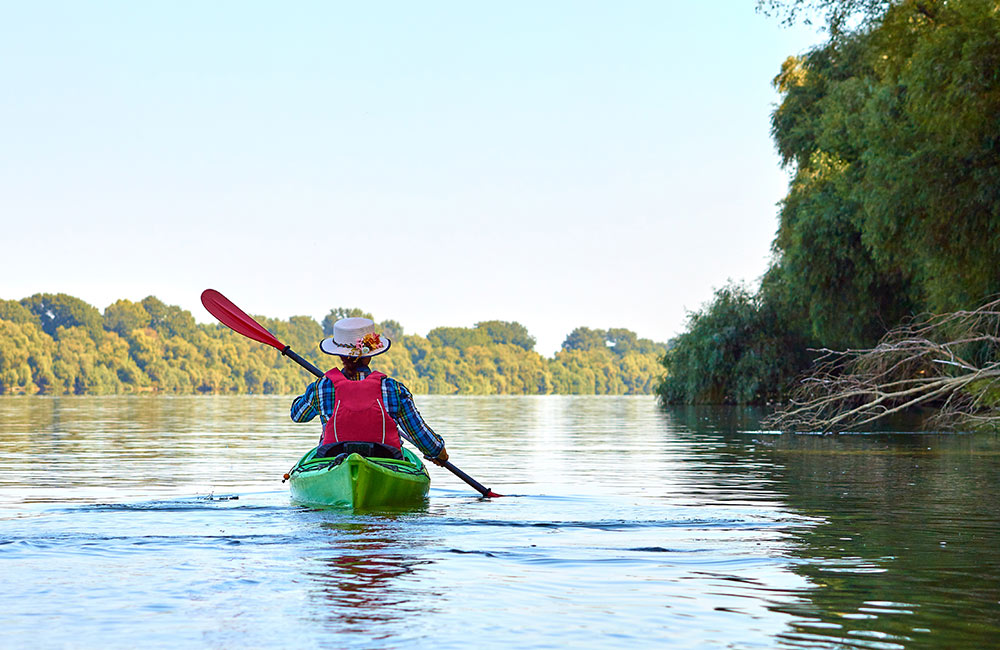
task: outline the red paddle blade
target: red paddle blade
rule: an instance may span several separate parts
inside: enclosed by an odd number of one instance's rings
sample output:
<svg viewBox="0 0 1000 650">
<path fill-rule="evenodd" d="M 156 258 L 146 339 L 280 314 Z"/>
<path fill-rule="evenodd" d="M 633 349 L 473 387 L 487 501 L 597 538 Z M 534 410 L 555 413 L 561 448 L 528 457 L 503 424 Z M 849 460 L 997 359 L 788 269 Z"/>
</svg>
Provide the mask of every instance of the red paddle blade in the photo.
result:
<svg viewBox="0 0 1000 650">
<path fill-rule="evenodd" d="M 233 330 L 249 338 L 283 351 L 286 346 L 267 330 L 216 290 L 208 289 L 201 294 L 201 301 L 205 308 L 222 323 Z"/>
</svg>

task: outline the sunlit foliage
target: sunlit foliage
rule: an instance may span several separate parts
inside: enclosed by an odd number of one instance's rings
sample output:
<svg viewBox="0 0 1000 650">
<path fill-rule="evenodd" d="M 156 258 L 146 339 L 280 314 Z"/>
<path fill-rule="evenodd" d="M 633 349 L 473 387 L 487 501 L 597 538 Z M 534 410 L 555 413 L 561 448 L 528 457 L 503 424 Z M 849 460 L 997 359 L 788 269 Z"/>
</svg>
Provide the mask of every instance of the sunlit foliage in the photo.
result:
<svg viewBox="0 0 1000 650">
<path fill-rule="evenodd" d="M 0 300 L 0 394 L 108 394 L 133 392 L 295 394 L 304 389 L 311 377 L 275 350 L 241 336 L 218 324 L 197 324 L 191 313 L 150 296 L 137 303 L 120 299 L 101 312 L 79 299 L 63 294 L 39 294 L 20 301 Z M 412 392 L 462 395 L 485 394 L 647 394 L 653 391 L 663 372 L 658 360 L 666 348 L 622 328 L 601 333 L 601 346 L 585 350 L 564 349 L 550 359 L 534 351 L 535 340 L 521 323 L 503 321 L 482 321 L 472 328 L 441 327 L 426 336 L 406 335 L 401 324 L 388 319 L 380 324 L 393 343 L 389 353 L 376 357 L 373 367 L 404 382 Z M 255 316 L 273 334 L 320 368 L 334 367 L 335 360 L 319 351 L 318 344 L 339 317 L 370 316 L 356 308 L 334 308 L 321 324 L 307 316 L 293 316 L 286 320 Z"/>
<path fill-rule="evenodd" d="M 668 371 L 658 389 L 663 401 L 678 404 L 711 403 L 739 404 L 762 403 L 778 399 L 785 389 L 785 383 L 807 362 L 805 342 L 791 330 L 768 292 L 752 293 L 740 285 L 729 285 L 717 291 L 712 301 L 701 310 L 690 314 L 687 331 L 675 339 L 663 362 Z"/>
</svg>

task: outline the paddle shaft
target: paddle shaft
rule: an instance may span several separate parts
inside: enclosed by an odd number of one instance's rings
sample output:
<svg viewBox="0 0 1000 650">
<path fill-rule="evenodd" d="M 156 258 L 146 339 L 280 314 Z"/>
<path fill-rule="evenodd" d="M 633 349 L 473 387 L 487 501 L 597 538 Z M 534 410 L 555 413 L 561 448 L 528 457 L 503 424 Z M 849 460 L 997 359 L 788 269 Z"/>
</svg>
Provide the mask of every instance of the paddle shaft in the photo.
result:
<svg viewBox="0 0 1000 650">
<path fill-rule="evenodd" d="M 307 360 L 291 350 L 290 346 L 286 346 L 281 350 L 281 354 L 288 357 L 300 365 L 318 378 L 322 378 L 324 374 L 321 370 Z"/>
<path fill-rule="evenodd" d="M 444 461 L 440 464 L 446 468 L 480 493 L 484 497 L 499 497 L 500 495 L 485 487 L 461 470 L 455 466 L 449 461 Z"/>
</svg>

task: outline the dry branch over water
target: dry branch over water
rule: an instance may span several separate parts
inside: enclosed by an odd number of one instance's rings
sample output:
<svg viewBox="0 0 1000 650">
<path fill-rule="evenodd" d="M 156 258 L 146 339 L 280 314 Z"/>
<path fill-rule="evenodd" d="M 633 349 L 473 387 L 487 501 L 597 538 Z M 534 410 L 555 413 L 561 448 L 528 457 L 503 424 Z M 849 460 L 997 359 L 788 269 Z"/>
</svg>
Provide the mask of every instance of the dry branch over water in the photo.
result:
<svg viewBox="0 0 1000 650">
<path fill-rule="evenodd" d="M 770 418 L 767 425 L 783 430 L 829 432 L 856 429 L 888 416 L 919 406 L 933 406 L 936 410 L 931 423 L 936 427 L 950 429 L 979 428 L 1000 425 L 1000 298 L 975 309 L 923 317 L 890 331 L 875 348 L 841 351 L 823 349 L 812 370 L 798 381 L 790 405 Z"/>
</svg>

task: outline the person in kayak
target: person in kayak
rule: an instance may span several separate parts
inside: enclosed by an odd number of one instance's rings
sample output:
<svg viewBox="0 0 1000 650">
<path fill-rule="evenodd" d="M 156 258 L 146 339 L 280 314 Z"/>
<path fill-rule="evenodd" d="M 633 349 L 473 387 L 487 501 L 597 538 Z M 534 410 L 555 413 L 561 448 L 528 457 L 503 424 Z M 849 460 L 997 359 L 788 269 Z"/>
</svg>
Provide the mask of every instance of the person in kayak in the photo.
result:
<svg viewBox="0 0 1000 650">
<path fill-rule="evenodd" d="M 415 407 L 410 391 L 399 381 L 370 369 L 370 359 L 387 351 L 392 342 L 376 332 L 374 322 L 366 318 L 344 318 L 334 324 L 333 335 L 322 340 L 319 348 L 325 353 L 340 357 L 344 369 L 332 368 L 320 379 L 308 385 L 304 393 L 293 400 L 290 413 L 293 422 L 308 422 L 319 416 L 324 427 L 317 456 L 329 456 L 358 451 L 363 455 L 402 458 L 400 436 L 412 443 L 428 458 L 440 465 L 449 459 L 443 439 L 427 425 Z"/>
</svg>

